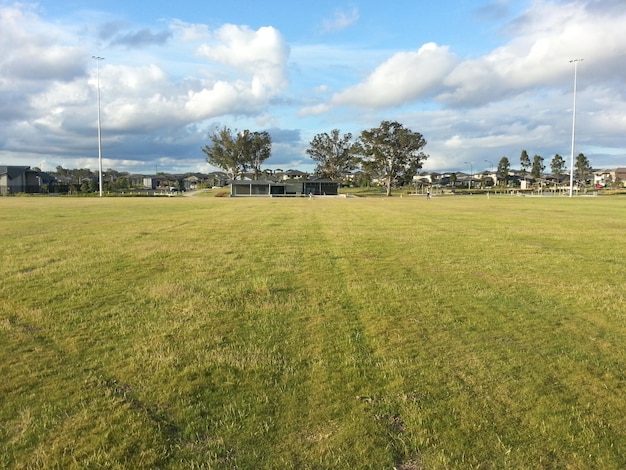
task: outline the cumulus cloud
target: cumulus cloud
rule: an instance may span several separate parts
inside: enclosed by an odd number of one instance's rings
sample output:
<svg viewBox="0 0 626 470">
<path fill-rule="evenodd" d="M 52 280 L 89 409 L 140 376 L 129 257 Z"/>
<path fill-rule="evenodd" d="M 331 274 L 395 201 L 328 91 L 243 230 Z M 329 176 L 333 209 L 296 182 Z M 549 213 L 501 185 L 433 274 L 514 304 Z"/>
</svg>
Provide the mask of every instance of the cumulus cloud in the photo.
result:
<svg viewBox="0 0 626 470">
<path fill-rule="evenodd" d="M 539 1 L 534 7 L 511 24 L 510 29 L 515 36 L 505 45 L 482 57 L 460 63 L 444 80 L 440 99 L 451 105 L 474 105 L 500 99 L 531 88 L 557 86 L 572 72 L 568 62 L 572 58 L 583 58 L 594 65 L 587 73 L 592 74 L 598 81 L 603 81 L 607 68 L 624 67 L 612 62 L 626 50 L 626 37 L 622 32 L 626 16 L 626 9 L 622 7 L 620 16 L 615 10 L 613 15 L 593 14 L 593 7 L 582 2 L 569 4 L 566 8 L 559 4 Z"/>
<path fill-rule="evenodd" d="M 199 120 L 226 114 L 247 114 L 260 112 L 269 102 L 287 87 L 287 65 L 289 54 L 289 49 L 278 31 L 271 27 L 262 27 L 255 31 L 248 27 L 228 24 L 212 32 L 204 43 L 197 48 L 197 55 L 221 66 L 221 77 L 204 81 L 201 86 L 188 90 L 184 110 L 190 119 Z"/>
<path fill-rule="evenodd" d="M 164 154 L 170 153 L 187 162 L 199 157 L 200 143 L 206 140 L 206 131 L 189 125 L 216 117 L 260 114 L 288 85 L 286 69 L 290 50 L 278 31 L 270 26 L 254 30 L 244 26 L 226 25 L 213 31 L 205 25 L 194 25 L 174 20 L 168 26 L 169 30 L 160 32 L 149 29 L 134 29 L 124 21 L 108 21 L 99 27 L 73 28 L 45 22 L 34 8 L 17 5 L 0 8 L 0 99 L 3 105 L 0 109 L 0 155 L 4 163 L 18 163 L 12 155 L 22 155 L 26 159 L 74 166 L 97 164 L 94 142 L 96 131 L 96 67 L 90 58 L 95 45 L 107 45 L 104 55 L 108 58 L 100 64 L 100 86 L 105 165 L 113 167 L 141 166 L 139 162 L 165 158 Z M 168 49 L 170 44 L 194 62 L 196 74 L 172 76 L 164 67 L 170 62 Z M 163 52 L 157 56 L 143 55 L 116 53 L 116 49 L 136 49 L 154 45 L 162 47 Z M 195 56 L 189 46 L 197 48 Z M 89 39 L 89 30 L 96 35 Z"/>
<path fill-rule="evenodd" d="M 24 81 L 31 80 L 59 80 L 68 81 L 84 74 L 84 49 L 79 46 L 68 46 L 58 43 L 54 29 L 42 23 L 32 10 L 15 7 L 0 8 L 0 51 L 0 91 L 4 88 L 20 88 L 21 86 L 12 87 L 16 80 Z"/>
<path fill-rule="evenodd" d="M 378 108 L 396 106 L 430 95 L 439 85 L 442 77 L 451 71 L 458 61 L 455 55 L 451 54 L 447 46 L 440 46 L 434 43 L 427 43 L 416 51 L 396 53 L 389 59 L 376 68 L 363 82 L 334 95 L 331 102 L 335 105 L 365 106 Z"/>
<path fill-rule="evenodd" d="M 623 57 L 626 49 L 626 37 L 622 32 L 626 17 L 626 3 L 615 1 L 605 3 L 597 1 L 568 3 L 566 8 L 562 3 L 537 0 L 530 9 L 503 28 L 502 33 L 511 36 L 509 41 L 485 55 L 462 60 L 453 53 L 448 46 L 428 43 L 416 51 L 397 52 L 375 67 L 364 80 L 334 93 L 328 101 L 309 104 L 300 111 L 301 115 L 310 115 L 328 113 L 341 106 L 353 106 L 373 109 L 383 109 L 427 99 L 455 108 L 482 106 L 522 94 L 529 90 L 560 88 L 571 79 L 572 69 L 569 59 L 585 57 L 585 79 L 579 83 L 583 88 L 586 83 L 601 83 L 626 73 Z M 484 8 L 499 15 L 509 9 L 506 1 L 495 1 Z"/>
<path fill-rule="evenodd" d="M 289 50 L 278 30 L 272 27 L 262 27 L 255 31 L 245 26 L 227 24 L 215 31 L 211 42 L 203 44 L 197 51 L 200 56 L 230 67 L 252 77 L 253 87 L 253 92 L 258 93 L 264 92 L 275 93 L 283 89 L 287 85 L 286 66 L 289 54 Z"/>
</svg>

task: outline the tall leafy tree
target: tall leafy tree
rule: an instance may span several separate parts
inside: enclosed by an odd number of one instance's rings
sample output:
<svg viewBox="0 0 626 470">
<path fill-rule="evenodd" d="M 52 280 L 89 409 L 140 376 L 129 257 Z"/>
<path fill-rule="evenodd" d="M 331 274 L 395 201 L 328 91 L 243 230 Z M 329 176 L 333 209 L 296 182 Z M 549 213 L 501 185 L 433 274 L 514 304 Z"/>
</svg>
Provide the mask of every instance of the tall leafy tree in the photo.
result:
<svg viewBox="0 0 626 470">
<path fill-rule="evenodd" d="M 521 174 L 524 179 L 528 173 L 528 169 L 531 168 L 531 162 L 528 154 L 526 150 L 523 150 L 520 156 Z"/>
<path fill-rule="evenodd" d="M 533 156 L 533 160 L 531 172 L 531 176 L 535 179 L 540 179 L 545 167 L 543 163 L 544 162 L 544 158 L 538 155 Z"/>
<path fill-rule="evenodd" d="M 498 163 L 497 174 L 498 179 L 501 183 L 501 185 L 506 187 L 508 183 L 509 174 L 510 170 L 510 163 L 507 157 L 503 156 Z"/>
<path fill-rule="evenodd" d="M 550 165 L 551 171 L 555 177 L 557 183 L 560 183 L 562 175 L 565 173 L 566 163 L 562 156 L 556 153 L 552 160 Z"/>
<path fill-rule="evenodd" d="M 251 132 L 247 130 L 234 134 L 230 128 L 224 127 L 209 136 L 213 144 L 205 146 L 202 150 L 206 155 L 207 162 L 214 166 L 223 170 L 235 181 L 246 169 L 253 169 L 257 179 L 262 162 L 269 158 L 271 154 L 271 138 L 268 132 Z"/>
<path fill-rule="evenodd" d="M 254 179 L 258 180 L 261 170 L 261 164 L 271 156 L 271 137 L 269 133 L 265 131 L 261 132 L 252 132 L 245 130 L 238 134 L 237 143 L 242 159 L 243 167 L 252 169 L 254 173 Z"/>
<path fill-rule="evenodd" d="M 309 148 L 305 151 L 317 164 L 315 169 L 315 173 L 333 180 L 338 180 L 346 173 L 357 167 L 359 160 L 353 151 L 352 134 L 348 133 L 342 135 L 338 129 L 333 129 L 330 134 L 326 133 L 317 134 L 309 144 Z"/>
<path fill-rule="evenodd" d="M 60 176 L 67 176 L 69 170 L 64 168 L 60 165 L 56 167 L 56 174 Z"/>
<path fill-rule="evenodd" d="M 413 131 L 394 121 L 382 121 L 379 127 L 362 131 L 359 141 L 355 146 L 355 152 L 362 157 L 364 171 L 370 172 L 385 181 L 387 192 L 387 196 L 391 196 L 391 189 L 394 184 L 409 181 L 429 156 L 422 151 L 427 142 L 422 134 Z"/>
<path fill-rule="evenodd" d="M 234 180 L 245 170 L 245 164 L 242 158 L 237 142 L 237 138 L 233 136 L 232 130 L 226 126 L 221 129 L 217 130 L 209 136 L 212 143 L 211 145 L 206 145 L 202 150 L 206 155 L 207 162 L 212 165 L 223 170 Z"/>
<path fill-rule="evenodd" d="M 592 169 L 589 161 L 584 154 L 580 153 L 576 158 L 575 165 L 576 174 L 579 181 L 583 186 L 585 185 L 587 180 L 590 176 Z"/>
</svg>

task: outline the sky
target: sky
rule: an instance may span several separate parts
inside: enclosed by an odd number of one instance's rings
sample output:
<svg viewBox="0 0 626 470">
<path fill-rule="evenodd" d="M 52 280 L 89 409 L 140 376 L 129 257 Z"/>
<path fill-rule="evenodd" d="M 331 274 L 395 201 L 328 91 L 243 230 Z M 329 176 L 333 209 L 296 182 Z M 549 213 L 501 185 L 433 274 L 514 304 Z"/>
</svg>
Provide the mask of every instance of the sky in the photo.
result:
<svg viewBox="0 0 626 470">
<path fill-rule="evenodd" d="M 563 156 L 569 169 L 573 129 L 575 133 L 575 154 L 584 153 L 594 168 L 608 169 L 626 165 L 626 0 L 440 0 L 436 2 L 395 1 L 264 1 L 74 0 L 0 1 L 0 165 L 25 165 L 52 172 L 57 167 L 98 169 L 98 88 L 100 92 L 103 168 L 145 174 L 213 171 L 201 149 L 210 142 L 209 135 L 225 125 L 234 131 L 268 131 L 272 138 L 272 155 L 262 168 L 311 171 L 316 167 L 305 152 L 315 135 L 337 129 L 356 138 L 363 130 L 378 127 L 383 120 L 397 121 L 426 138 L 424 171 L 478 171 L 494 169 L 504 155 L 518 169 L 521 150 L 544 157 L 547 172 L 555 153 Z"/>
</svg>

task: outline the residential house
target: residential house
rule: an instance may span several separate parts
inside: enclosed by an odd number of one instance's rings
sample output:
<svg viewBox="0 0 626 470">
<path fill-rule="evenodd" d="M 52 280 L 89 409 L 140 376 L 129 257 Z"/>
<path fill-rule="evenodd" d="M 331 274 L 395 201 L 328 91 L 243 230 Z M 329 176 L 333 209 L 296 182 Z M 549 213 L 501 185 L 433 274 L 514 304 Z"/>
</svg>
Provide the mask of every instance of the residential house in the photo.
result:
<svg viewBox="0 0 626 470">
<path fill-rule="evenodd" d="M 43 184 L 48 184 L 52 178 L 49 174 L 43 179 L 48 183 L 42 182 L 41 172 L 37 170 L 33 170 L 28 166 L 0 166 L 0 195 L 14 194 L 19 193 L 37 193 L 41 192 Z"/>
<path fill-rule="evenodd" d="M 620 186 L 624 186 L 626 182 L 626 168 L 616 168 L 614 169 L 600 170 L 593 172 L 593 183 L 596 188 L 601 188 L 614 185 Z"/>
<path fill-rule="evenodd" d="M 216 172 L 209 173 L 207 181 L 209 186 L 214 187 L 222 187 L 226 186 L 230 183 L 231 179 L 227 173 L 219 171 L 214 171 Z"/>
<path fill-rule="evenodd" d="M 302 179 L 308 177 L 307 173 L 297 170 L 290 169 L 278 175 L 282 180 L 295 179 Z"/>
</svg>

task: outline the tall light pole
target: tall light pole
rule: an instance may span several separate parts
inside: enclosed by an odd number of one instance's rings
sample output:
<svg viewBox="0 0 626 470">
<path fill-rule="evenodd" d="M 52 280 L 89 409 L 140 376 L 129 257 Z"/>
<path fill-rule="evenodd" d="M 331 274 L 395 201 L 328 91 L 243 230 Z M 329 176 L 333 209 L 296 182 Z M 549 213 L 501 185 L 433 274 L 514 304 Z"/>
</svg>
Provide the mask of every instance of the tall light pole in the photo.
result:
<svg viewBox="0 0 626 470">
<path fill-rule="evenodd" d="M 573 187 L 574 165 L 574 158 L 575 136 L 576 112 L 576 103 L 577 81 L 577 68 L 578 62 L 582 62 L 584 59 L 573 59 L 569 62 L 574 64 L 574 89 L 573 108 L 572 131 L 571 153 L 570 170 L 570 181 L 569 198 L 573 197 Z"/>
<path fill-rule="evenodd" d="M 96 61 L 97 67 L 97 118 L 98 140 L 98 150 L 99 172 L 99 197 L 103 197 L 103 187 L 102 164 L 102 155 L 101 136 L 101 132 L 100 91 L 99 68 L 99 62 L 105 58 L 97 56 L 91 56 Z"/>
<path fill-rule="evenodd" d="M 470 175 L 469 180 L 468 189 L 472 189 L 471 188 L 473 173 L 473 166 L 472 162 L 463 162 L 466 164 L 470 165 Z"/>
</svg>

